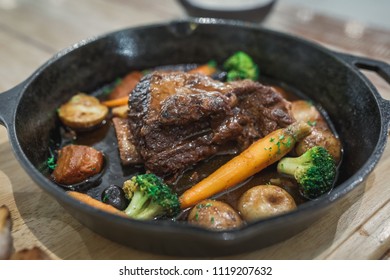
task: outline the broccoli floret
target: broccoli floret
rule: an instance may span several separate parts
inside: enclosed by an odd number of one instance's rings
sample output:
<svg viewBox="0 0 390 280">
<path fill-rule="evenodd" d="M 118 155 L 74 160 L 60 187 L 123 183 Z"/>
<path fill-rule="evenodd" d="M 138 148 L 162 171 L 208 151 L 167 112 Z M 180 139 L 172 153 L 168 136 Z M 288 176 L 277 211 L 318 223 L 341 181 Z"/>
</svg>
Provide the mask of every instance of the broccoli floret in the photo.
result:
<svg viewBox="0 0 390 280">
<path fill-rule="evenodd" d="M 163 181 L 161 178 L 153 174 L 143 174 L 134 176 L 129 180 L 125 181 L 123 188 L 125 195 L 130 201 L 129 205 L 124 211 L 129 217 L 140 220 L 150 220 L 158 217 L 165 216 L 171 217 L 177 214 L 180 209 L 180 205 L 177 194 L 173 192 Z"/>
<path fill-rule="evenodd" d="M 318 146 L 314 146 L 299 157 L 293 158 L 284 158 L 280 160 L 277 166 L 277 169 L 279 173 L 290 175 L 296 179 L 300 187 L 301 194 L 305 197 L 310 199 L 314 199 L 325 193 L 330 192 L 336 177 L 336 165 L 333 158 L 325 148 Z"/>
<path fill-rule="evenodd" d="M 224 68 L 227 72 L 227 81 L 231 81 L 245 79 L 257 80 L 259 73 L 258 67 L 253 61 L 251 57 L 247 54 L 241 51 L 238 51 L 226 60 L 223 65 Z"/>
</svg>

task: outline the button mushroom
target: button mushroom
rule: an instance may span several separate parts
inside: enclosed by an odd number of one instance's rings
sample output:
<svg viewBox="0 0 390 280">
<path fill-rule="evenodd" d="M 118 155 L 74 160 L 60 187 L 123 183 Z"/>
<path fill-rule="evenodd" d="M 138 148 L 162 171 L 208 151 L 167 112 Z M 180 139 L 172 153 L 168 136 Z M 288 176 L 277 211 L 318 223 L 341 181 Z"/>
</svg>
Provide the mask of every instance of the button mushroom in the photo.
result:
<svg viewBox="0 0 390 280">
<path fill-rule="evenodd" d="M 283 189 L 277 186 L 273 185 L 258 185 L 246 191 L 239 199 L 237 208 L 244 220 L 249 221 L 253 221 L 281 214 L 290 211 L 294 210 L 296 208 L 296 204 L 294 200 L 289 193 L 288 193 Z"/>
<path fill-rule="evenodd" d="M 228 204 L 220 201 L 212 200 L 208 199 L 201 202 L 194 206 L 190 212 L 188 218 L 188 222 L 191 224 L 200 226 L 205 228 L 219 231 L 220 230 L 226 230 L 238 228 L 244 223 L 238 213 Z"/>
<path fill-rule="evenodd" d="M 326 122 L 314 105 L 307 101 L 303 100 L 292 101 L 292 113 L 294 117 L 297 121 L 303 121 L 307 123 L 312 126 L 312 130 L 310 134 L 298 142 L 294 150 L 295 154 L 299 156 L 303 154 L 311 148 L 316 146 L 320 146 L 326 149 L 331 154 L 337 164 L 340 161 L 342 152 L 341 143 L 339 139 L 334 135 Z"/>
</svg>

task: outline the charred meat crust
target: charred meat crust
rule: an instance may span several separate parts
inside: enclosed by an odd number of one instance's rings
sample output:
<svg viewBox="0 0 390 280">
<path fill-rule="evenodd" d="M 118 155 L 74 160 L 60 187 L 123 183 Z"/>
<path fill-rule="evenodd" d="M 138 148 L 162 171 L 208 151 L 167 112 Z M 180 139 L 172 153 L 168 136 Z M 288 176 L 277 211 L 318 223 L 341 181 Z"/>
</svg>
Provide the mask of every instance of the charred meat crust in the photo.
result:
<svg viewBox="0 0 390 280">
<path fill-rule="evenodd" d="M 230 101 L 227 97 L 217 92 L 190 94 L 179 93 L 168 97 L 161 104 L 161 123 L 168 125 L 181 125 L 200 120 L 211 114 L 224 116 L 231 113 Z"/>
</svg>

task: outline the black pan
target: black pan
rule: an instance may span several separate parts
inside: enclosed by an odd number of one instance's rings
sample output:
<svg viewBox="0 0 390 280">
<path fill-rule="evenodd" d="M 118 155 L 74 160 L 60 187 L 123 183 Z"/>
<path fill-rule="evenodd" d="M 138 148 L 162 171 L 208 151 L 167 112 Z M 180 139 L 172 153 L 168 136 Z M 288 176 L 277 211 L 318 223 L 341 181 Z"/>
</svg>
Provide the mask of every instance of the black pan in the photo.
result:
<svg viewBox="0 0 390 280">
<path fill-rule="evenodd" d="M 0 123 L 6 125 L 15 155 L 27 172 L 38 185 L 52 196 L 79 221 L 96 232 L 110 239 L 135 248 L 157 253 L 187 256 L 208 256 L 233 254 L 261 248 L 285 239 L 303 230 L 325 213 L 335 201 L 349 192 L 362 182 L 376 165 L 385 147 L 390 120 L 390 102 L 382 98 L 374 87 L 358 70 L 362 68 L 375 71 L 390 83 L 390 66 L 383 62 L 336 53 L 310 42 L 295 37 L 264 29 L 245 23 L 200 19 L 199 20 L 168 23 L 124 30 L 81 42 L 59 53 L 41 67 L 23 83 L 0 95 Z M 54 135 L 58 134 L 58 122 L 55 109 L 78 91 L 91 92 L 133 69 L 143 69 L 156 66 L 189 63 L 203 63 L 213 58 L 220 62 L 237 50 L 242 50 L 250 54 L 260 66 L 261 75 L 287 84 L 301 91 L 327 112 L 341 138 L 344 149 L 344 158 L 336 187 L 330 194 L 301 205 L 297 211 L 254 223 L 240 230 L 225 232 L 213 232 L 183 224 L 166 221 L 152 222 L 134 221 L 109 214 L 82 204 L 66 195 L 63 190 L 47 178 L 46 160 L 49 155 L 48 146 Z"/>
</svg>

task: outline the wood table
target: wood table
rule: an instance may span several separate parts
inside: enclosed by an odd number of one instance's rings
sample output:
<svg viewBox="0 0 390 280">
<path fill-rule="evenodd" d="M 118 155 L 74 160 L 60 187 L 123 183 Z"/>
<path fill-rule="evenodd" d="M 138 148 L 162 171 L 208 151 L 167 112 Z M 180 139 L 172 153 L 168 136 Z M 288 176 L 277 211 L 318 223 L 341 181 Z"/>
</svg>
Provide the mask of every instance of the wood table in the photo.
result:
<svg viewBox="0 0 390 280">
<path fill-rule="evenodd" d="M 68 0 L 0 1 L 0 92 L 7 90 L 25 79 L 38 67 L 60 50 L 75 43 L 80 40 L 127 27 L 187 17 L 184 11 L 175 1 L 129 0 L 86 0 L 82 1 Z M 387 147 L 381 160 L 365 183 L 336 204 L 330 211 L 311 227 L 288 240 L 262 250 L 226 257 L 226 259 L 390 259 L 390 147 Z M 172 257 L 156 255 L 134 250 L 110 241 L 92 232 L 67 213 L 54 199 L 42 191 L 29 177 L 16 160 L 9 144 L 6 129 L 0 126 L 0 205 L 5 204 L 10 208 L 13 220 L 13 233 L 15 250 L 35 246 L 41 247 L 54 259 L 172 259 Z M 317 42 L 333 49 L 390 62 L 390 30 L 381 30 L 368 27 L 356 21 L 345 21 L 318 14 L 307 9 L 279 4 L 263 24 L 268 28 L 297 35 Z M 366 72 L 384 97 L 390 99 L 389 85 L 375 74 Z"/>
</svg>

